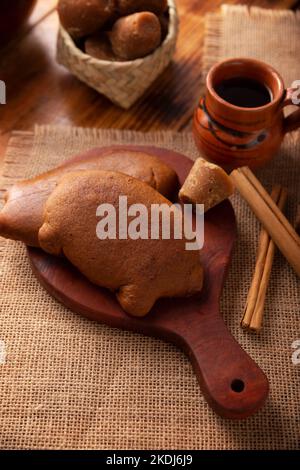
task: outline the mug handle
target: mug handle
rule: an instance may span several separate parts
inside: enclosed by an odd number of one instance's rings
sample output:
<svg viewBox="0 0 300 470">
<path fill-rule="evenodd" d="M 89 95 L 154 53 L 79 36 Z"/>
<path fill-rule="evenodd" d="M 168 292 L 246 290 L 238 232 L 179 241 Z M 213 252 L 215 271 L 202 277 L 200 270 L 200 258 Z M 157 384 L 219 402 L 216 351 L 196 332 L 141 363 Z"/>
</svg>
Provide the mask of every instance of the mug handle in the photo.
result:
<svg viewBox="0 0 300 470">
<path fill-rule="evenodd" d="M 292 113 L 287 117 L 284 120 L 284 134 L 288 133 L 297 129 L 300 127 L 300 109 Z M 293 101 L 293 96 L 296 90 L 295 88 L 288 88 L 285 92 L 285 98 L 283 102 L 283 107 L 296 104 Z M 300 107 L 300 103 L 295 105 L 299 107 Z"/>
</svg>

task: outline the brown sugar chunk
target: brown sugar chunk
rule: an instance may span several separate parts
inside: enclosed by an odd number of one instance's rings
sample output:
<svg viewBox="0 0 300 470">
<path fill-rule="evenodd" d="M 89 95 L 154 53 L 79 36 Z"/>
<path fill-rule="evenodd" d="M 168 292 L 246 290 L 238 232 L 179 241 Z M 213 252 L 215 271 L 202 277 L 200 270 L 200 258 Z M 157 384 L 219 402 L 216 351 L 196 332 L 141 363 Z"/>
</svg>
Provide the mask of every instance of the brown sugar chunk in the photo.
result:
<svg viewBox="0 0 300 470">
<path fill-rule="evenodd" d="M 123 16 L 128 15 L 132 13 L 143 11 L 149 11 L 154 13 L 159 14 L 163 12 L 167 9 L 167 0 L 117 0 L 117 8 L 119 13 Z"/>
<path fill-rule="evenodd" d="M 161 41 L 161 28 L 159 20 L 156 15 L 150 12 L 140 12 L 118 19 L 114 24 L 112 30 L 109 35 L 113 51 L 115 55 L 126 60 L 132 60 L 146 56 L 155 50 L 159 45 Z"/>
<path fill-rule="evenodd" d="M 132 315 L 141 316 L 147 314 L 157 300 L 162 297 L 190 296 L 201 291 L 203 280 L 203 270 L 201 264 L 199 251 L 186 250 L 185 239 L 162 239 L 161 230 L 158 239 L 134 238 L 121 239 L 115 230 L 115 238 L 111 238 L 114 233 L 113 228 L 109 238 L 99 237 L 97 230 L 99 219 L 96 215 L 101 204 L 105 204 L 105 211 L 109 210 L 108 205 L 116 211 L 117 220 L 119 220 L 119 196 L 126 196 L 129 209 L 134 204 L 142 204 L 146 211 L 148 221 L 151 216 L 151 204 L 164 204 L 171 206 L 169 201 L 148 185 L 134 178 L 120 173 L 101 171 L 82 171 L 65 175 L 47 200 L 44 213 L 44 222 L 39 231 L 40 246 L 46 251 L 55 255 L 64 254 L 74 266 L 78 268 L 89 280 L 95 284 L 109 289 L 116 293 L 119 302 L 124 310 Z M 134 218 L 128 216 L 127 229 Z M 151 235 L 151 228 L 148 224 L 146 234 Z"/>
<path fill-rule="evenodd" d="M 295 225 L 297 233 L 300 235 L 300 204 L 298 204 L 297 209 L 296 219 L 296 223 Z"/>
<path fill-rule="evenodd" d="M 39 246 L 38 237 L 38 232 L 41 226 L 45 202 L 63 175 L 72 171 L 92 169 L 101 170 L 112 170 L 124 173 L 137 178 L 151 186 L 159 192 L 169 198 L 173 197 L 178 188 L 178 178 L 173 169 L 164 163 L 156 156 L 146 152 L 117 148 L 104 151 L 93 150 L 90 155 L 83 159 L 68 162 L 61 166 L 31 179 L 18 182 L 9 189 L 6 194 L 6 202 L 0 213 L 0 236 L 16 240 L 20 240 L 31 246 Z"/>
<path fill-rule="evenodd" d="M 113 61 L 121 60 L 114 55 L 110 42 L 105 32 L 99 32 L 101 33 L 96 33 L 85 40 L 84 46 L 86 54 L 90 55 L 90 56 L 100 60 Z"/>
<path fill-rule="evenodd" d="M 185 203 L 204 204 L 204 210 L 207 211 L 227 198 L 233 193 L 234 189 L 233 185 L 229 177 L 222 168 L 199 157 L 195 162 L 179 193 L 180 200 Z"/>
<path fill-rule="evenodd" d="M 98 30 L 109 20 L 113 17 L 115 10 L 115 0 L 59 0 L 57 9 L 60 21 L 62 25 L 69 33 L 73 38 L 79 38 L 93 33 Z"/>
</svg>

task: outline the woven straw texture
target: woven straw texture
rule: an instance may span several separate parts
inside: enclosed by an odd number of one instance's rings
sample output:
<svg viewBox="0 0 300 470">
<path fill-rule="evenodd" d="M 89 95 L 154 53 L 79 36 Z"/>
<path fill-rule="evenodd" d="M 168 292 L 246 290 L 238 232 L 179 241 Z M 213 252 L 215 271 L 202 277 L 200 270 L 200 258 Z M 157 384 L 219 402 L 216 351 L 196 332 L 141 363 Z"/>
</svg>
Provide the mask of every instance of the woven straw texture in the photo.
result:
<svg viewBox="0 0 300 470">
<path fill-rule="evenodd" d="M 126 62 L 112 62 L 96 59 L 86 54 L 76 47 L 73 41 L 67 32 L 61 26 L 59 30 L 57 44 L 57 61 L 66 67 L 79 79 L 106 96 L 113 102 L 125 109 L 127 109 L 136 102 L 171 61 L 175 50 L 178 30 L 178 19 L 176 7 L 174 0 L 168 0 L 170 17 L 168 34 L 161 46 L 152 53 L 144 58 Z"/>
<path fill-rule="evenodd" d="M 220 419 L 206 404 L 187 358 L 175 347 L 158 340 L 110 328 L 84 319 L 65 308 L 47 294 L 31 273 L 22 244 L 0 239 L 0 444 L 2 449 L 136 449 L 298 449 L 300 440 L 299 391 L 300 365 L 292 364 L 292 343 L 300 337 L 300 288 L 296 277 L 281 255 L 277 253 L 271 279 L 266 307 L 264 328 L 259 337 L 240 330 L 239 324 L 252 274 L 259 230 L 259 225 L 249 209 L 237 194 L 232 199 L 238 221 L 239 237 L 221 302 L 225 322 L 240 343 L 265 371 L 270 381 L 270 397 L 265 407 L 256 415 L 244 421 L 237 422 Z M 116 143 L 150 144 L 181 151 L 193 159 L 198 155 L 191 134 L 163 133 L 144 134 L 130 132 L 44 127 L 37 127 L 34 134 L 15 133 L 9 144 L 1 187 L 8 186 L 18 179 L 32 176 L 60 163 L 74 154 L 97 145 Z M 294 222 L 296 202 L 300 200 L 299 133 L 294 133 L 286 138 L 279 157 L 258 175 L 268 189 L 276 182 L 287 186 L 290 192 L 287 215 Z M 279 41 L 289 43 L 296 29 L 294 16 L 287 14 L 275 19 L 277 26 L 272 28 Z M 248 12 L 239 9 L 236 15 L 228 17 L 235 27 L 241 26 L 239 43 L 245 55 L 244 33 L 247 41 Z M 224 12 L 215 41 L 231 41 L 223 31 L 227 31 L 228 11 Z M 265 21 L 251 24 L 253 34 L 262 27 L 270 29 L 275 17 L 262 12 Z M 272 51 L 267 60 L 272 61 Z"/>
</svg>

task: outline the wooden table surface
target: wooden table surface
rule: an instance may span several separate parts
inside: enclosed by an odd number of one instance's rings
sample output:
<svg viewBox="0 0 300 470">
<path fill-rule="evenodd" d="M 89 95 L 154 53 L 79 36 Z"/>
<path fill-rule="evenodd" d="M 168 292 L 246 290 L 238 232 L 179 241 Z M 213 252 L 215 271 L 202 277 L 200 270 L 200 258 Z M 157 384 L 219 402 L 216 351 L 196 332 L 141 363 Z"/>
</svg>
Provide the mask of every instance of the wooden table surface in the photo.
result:
<svg viewBox="0 0 300 470">
<path fill-rule="evenodd" d="M 7 105 L 0 105 L 0 164 L 3 157 L 8 139 L 13 130 L 32 130 L 35 123 L 44 124 L 70 125 L 88 127 L 120 128 L 144 131 L 163 130 L 183 130 L 189 125 L 194 107 L 198 97 L 201 72 L 201 60 L 205 13 L 216 10 L 223 2 L 216 0 L 177 0 L 180 19 L 180 32 L 174 61 L 139 102 L 129 110 L 125 111 L 112 104 L 105 98 L 79 81 L 55 62 L 55 52 L 58 18 L 55 9 L 57 0 L 39 0 L 29 22 L 17 39 L 1 51 L 0 64 L 0 79 L 5 81 L 7 89 Z M 271 8 L 296 8 L 300 1 L 284 0 L 229 1 L 225 3 L 256 5 Z"/>
</svg>

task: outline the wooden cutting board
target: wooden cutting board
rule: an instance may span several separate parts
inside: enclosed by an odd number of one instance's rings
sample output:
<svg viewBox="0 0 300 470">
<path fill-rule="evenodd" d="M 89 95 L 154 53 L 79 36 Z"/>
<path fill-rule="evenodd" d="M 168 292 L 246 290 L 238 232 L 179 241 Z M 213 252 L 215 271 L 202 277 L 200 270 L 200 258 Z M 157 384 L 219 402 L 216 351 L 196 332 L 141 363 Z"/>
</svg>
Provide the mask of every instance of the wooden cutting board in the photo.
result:
<svg viewBox="0 0 300 470">
<path fill-rule="evenodd" d="M 253 360 L 249 357 L 232 336 L 225 325 L 219 311 L 219 302 L 224 282 L 229 265 L 236 236 L 236 223 L 233 208 L 228 200 L 208 212 L 205 216 L 205 238 L 204 247 L 200 253 L 205 272 L 204 289 L 200 297 L 180 299 L 163 299 L 158 301 L 150 313 L 144 318 L 131 317 L 122 310 L 112 293 L 105 289 L 92 284 L 74 268 L 67 260 L 54 257 L 34 248 L 28 248 L 28 254 L 34 274 L 49 293 L 73 311 L 111 326 L 161 338 L 177 345 L 185 351 L 192 363 L 202 391 L 209 404 L 219 415 L 229 418 L 244 418 L 253 414 L 263 405 L 268 394 L 268 382 L 265 375 Z M 179 153 L 153 147 L 145 147 L 127 146 L 127 148 L 151 151 L 174 168 L 178 175 L 181 184 L 185 180 L 193 162 Z M 91 151 L 74 158 L 77 160 L 90 155 Z"/>
</svg>

